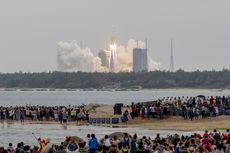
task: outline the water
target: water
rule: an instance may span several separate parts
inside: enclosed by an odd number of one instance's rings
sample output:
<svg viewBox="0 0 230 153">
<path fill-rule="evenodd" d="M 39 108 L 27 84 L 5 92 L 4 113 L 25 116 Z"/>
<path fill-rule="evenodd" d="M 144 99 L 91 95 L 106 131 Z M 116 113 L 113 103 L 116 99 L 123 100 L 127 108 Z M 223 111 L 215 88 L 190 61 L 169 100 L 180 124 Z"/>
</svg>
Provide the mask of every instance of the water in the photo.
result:
<svg viewBox="0 0 230 153">
<path fill-rule="evenodd" d="M 0 127 L 0 142 L 1 146 L 7 146 L 9 142 L 12 142 L 15 146 L 18 143 L 23 141 L 26 144 L 33 145 L 37 145 L 36 140 L 32 134 L 33 133 L 38 137 L 45 138 L 43 139 L 49 138 L 51 139 L 53 143 L 60 144 L 60 142 L 64 141 L 65 137 L 68 136 L 78 136 L 82 138 L 82 139 L 86 141 L 86 135 L 88 134 L 95 133 L 98 139 L 99 139 L 103 138 L 105 134 L 110 134 L 114 132 L 126 132 L 132 135 L 136 133 L 139 137 L 145 136 L 153 138 L 155 138 L 157 133 L 159 133 L 163 136 L 167 136 L 168 135 L 177 133 L 179 134 L 190 135 L 195 132 L 189 132 L 165 130 L 152 130 L 148 129 L 130 128 L 111 128 L 107 127 L 91 126 L 68 126 L 66 130 L 63 126 L 58 124 L 51 125 L 37 124 L 36 125 L 32 124 L 23 125 L 19 124 L 8 124 L 6 123 L 2 124 L 1 122 Z"/>
<path fill-rule="evenodd" d="M 149 101 L 156 100 L 159 98 L 170 96 L 191 96 L 204 95 L 208 96 L 213 95 L 223 96 L 224 95 L 226 96 L 230 94 L 229 90 L 225 90 L 221 92 L 217 90 L 200 90 L 192 89 L 194 90 L 182 89 L 179 90 L 174 89 L 170 90 L 151 90 L 129 91 L 82 91 L 78 90 L 74 91 L 8 91 L 0 90 L 0 105 L 10 106 L 11 105 L 24 105 L 28 104 L 35 105 L 50 105 L 48 106 L 57 105 L 70 105 L 68 104 L 74 105 L 94 103 L 103 104 L 109 104 L 120 103 L 129 104 L 132 102 Z"/>
</svg>

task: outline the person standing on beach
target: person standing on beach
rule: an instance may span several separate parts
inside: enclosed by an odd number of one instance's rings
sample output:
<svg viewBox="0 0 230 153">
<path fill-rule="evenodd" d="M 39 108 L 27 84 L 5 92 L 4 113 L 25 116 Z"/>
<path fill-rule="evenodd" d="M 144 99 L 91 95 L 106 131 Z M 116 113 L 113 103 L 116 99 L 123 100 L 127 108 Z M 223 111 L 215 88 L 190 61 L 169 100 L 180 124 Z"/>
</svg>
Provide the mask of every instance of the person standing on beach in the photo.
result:
<svg viewBox="0 0 230 153">
<path fill-rule="evenodd" d="M 114 145 L 117 147 L 120 142 L 121 141 L 117 138 L 116 134 L 113 138 L 112 143 Z"/>
<path fill-rule="evenodd" d="M 136 153 L 137 149 L 137 136 L 135 133 L 131 141 L 131 153 Z"/>
<path fill-rule="evenodd" d="M 20 118 L 20 109 L 18 108 L 16 108 L 15 113 L 15 120 L 19 120 Z"/>
<path fill-rule="evenodd" d="M 63 114 L 61 110 L 59 110 L 58 115 L 59 121 L 61 125 L 63 122 Z"/>
<path fill-rule="evenodd" d="M 141 109 L 141 110 L 140 114 L 142 120 L 143 119 L 145 118 L 145 109 L 144 105 Z"/>
<path fill-rule="evenodd" d="M 97 138 L 96 139 L 95 134 L 91 134 L 91 139 L 89 141 L 89 146 L 90 150 L 89 148 L 89 153 L 95 153 L 99 144 Z"/>
<path fill-rule="evenodd" d="M 48 137 L 45 142 L 46 144 L 45 148 L 42 150 L 42 153 L 49 153 L 49 152 L 52 148 L 53 144 L 52 144 L 50 139 Z"/>
<path fill-rule="evenodd" d="M 109 136 L 107 135 L 105 135 L 103 142 L 104 149 L 107 151 L 108 151 L 111 145 Z"/>
<path fill-rule="evenodd" d="M 129 149 L 131 145 L 131 139 L 128 133 L 124 133 L 123 144 L 124 142 Z"/>
<path fill-rule="evenodd" d="M 9 111 L 9 117 L 12 121 L 14 118 L 14 113 L 15 113 L 12 107 Z"/>
<path fill-rule="evenodd" d="M 126 143 L 123 143 L 121 148 L 120 148 L 118 153 L 130 153 L 130 151 Z"/>
<path fill-rule="evenodd" d="M 133 118 L 137 116 L 135 114 L 136 112 L 136 105 L 135 107 L 134 102 L 132 102 L 131 107 L 131 113 L 130 114 L 132 119 L 135 119 Z"/>
<path fill-rule="evenodd" d="M 20 109 L 20 119 L 21 123 L 24 123 L 25 115 L 23 109 Z"/>
<path fill-rule="evenodd" d="M 9 143 L 9 145 L 7 149 L 8 153 L 14 153 L 14 149 L 12 143 Z"/>
<path fill-rule="evenodd" d="M 157 117 L 158 118 L 159 117 L 160 119 L 160 106 L 158 105 L 156 109 Z"/>
<path fill-rule="evenodd" d="M 66 112 L 63 112 L 62 115 L 63 120 L 63 124 L 67 124 L 68 116 Z"/>
<path fill-rule="evenodd" d="M 164 107 L 162 105 L 160 108 L 160 119 L 163 119 L 164 117 Z"/>
</svg>

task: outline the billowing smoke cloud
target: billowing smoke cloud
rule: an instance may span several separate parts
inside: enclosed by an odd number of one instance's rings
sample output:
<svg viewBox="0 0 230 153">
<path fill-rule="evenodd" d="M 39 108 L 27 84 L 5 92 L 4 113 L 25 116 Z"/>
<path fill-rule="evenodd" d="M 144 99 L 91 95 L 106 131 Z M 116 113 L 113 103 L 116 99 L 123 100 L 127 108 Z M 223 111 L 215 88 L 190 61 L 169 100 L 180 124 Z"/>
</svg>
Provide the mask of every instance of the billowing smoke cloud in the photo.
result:
<svg viewBox="0 0 230 153">
<path fill-rule="evenodd" d="M 74 40 L 70 42 L 59 42 L 58 45 L 58 52 L 57 56 L 58 70 L 63 71 L 77 71 L 92 72 L 96 71 L 100 72 L 105 70 L 103 69 L 105 68 L 101 67 L 101 61 L 98 57 L 93 55 L 89 48 L 87 48 L 81 49 L 76 40 Z"/>
<path fill-rule="evenodd" d="M 151 71 L 160 70 L 161 64 L 160 63 L 155 61 L 149 56 L 148 57 L 148 71 Z"/>
<path fill-rule="evenodd" d="M 117 52 L 118 60 L 117 70 L 120 71 L 128 71 L 128 72 L 132 71 L 133 67 L 133 48 L 136 48 L 137 46 L 137 41 L 133 39 L 129 39 L 127 45 L 128 46 L 118 46 Z M 148 70 L 150 71 L 159 70 L 160 68 L 160 63 L 156 62 L 148 55 Z M 145 43 L 142 41 L 138 41 L 138 47 L 144 49 L 145 47 Z"/>
<path fill-rule="evenodd" d="M 59 42 L 58 45 L 58 54 L 57 56 L 58 70 L 63 71 L 76 71 L 93 72 L 97 71 L 98 72 L 109 72 L 108 68 L 102 67 L 101 64 L 101 60 L 98 56 L 94 56 L 92 52 L 91 52 L 89 48 L 85 48 L 83 49 L 79 47 L 79 46 L 76 40 L 69 42 Z M 137 44 L 136 40 L 132 39 L 130 39 L 127 44 L 126 46 L 121 45 L 117 46 L 117 62 L 116 69 L 118 72 L 123 71 L 129 72 L 132 71 L 133 59 L 133 50 L 137 45 Z M 160 67 L 160 63 L 158 63 L 154 61 L 148 56 L 148 63 L 149 71 L 151 71 L 158 70 Z M 144 42 L 139 40 L 138 45 L 140 48 L 144 48 L 145 46 Z"/>
<path fill-rule="evenodd" d="M 128 72 L 132 71 L 133 59 L 133 48 L 137 47 L 137 43 L 136 40 L 132 39 L 128 40 L 127 46 L 118 46 L 117 51 L 117 56 L 118 60 L 116 61 L 118 61 L 117 70 L 120 71 L 128 71 Z M 141 40 L 140 42 L 139 40 L 138 45 L 140 48 L 144 48 L 144 44 Z"/>
</svg>

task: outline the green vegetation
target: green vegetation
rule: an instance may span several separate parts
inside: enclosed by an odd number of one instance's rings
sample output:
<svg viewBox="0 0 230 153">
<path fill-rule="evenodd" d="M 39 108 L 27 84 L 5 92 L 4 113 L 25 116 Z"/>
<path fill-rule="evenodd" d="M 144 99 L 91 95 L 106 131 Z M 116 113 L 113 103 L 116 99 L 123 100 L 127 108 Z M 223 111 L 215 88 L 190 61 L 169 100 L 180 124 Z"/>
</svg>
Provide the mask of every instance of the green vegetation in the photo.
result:
<svg viewBox="0 0 230 153">
<path fill-rule="evenodd" d="M 144 88 L 148 89 L 157 88 L 214 88 L 219 89 L 230 88 L 230 70 L 225 70 L 220 71 L 202 71 L 186 72 L 182 70 L 178 70 L 177 72 L 156 71 L 152 72 L 132 73 L 125 72 L 115 73 L 96 73 L 74 72 L 70 73 L 64 72 L 35 73 L 0 73 L 0 88 L 83 88 L 96 88 L 100 89 L 109 88 L 118 88 L 122 89 L 133 88 Z"/>
</svg>

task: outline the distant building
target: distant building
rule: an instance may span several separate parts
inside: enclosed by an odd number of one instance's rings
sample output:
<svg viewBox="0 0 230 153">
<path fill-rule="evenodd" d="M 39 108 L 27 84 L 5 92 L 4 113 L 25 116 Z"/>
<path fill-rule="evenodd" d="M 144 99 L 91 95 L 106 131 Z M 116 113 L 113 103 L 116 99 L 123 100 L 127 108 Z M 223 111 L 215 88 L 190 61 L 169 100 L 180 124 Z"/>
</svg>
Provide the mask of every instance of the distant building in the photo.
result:
<svg viewBox="0 0 230 153">
<path fill-rule="evenodd" d="M 110 67 L 110 51 L 105 50 L 101 50 L 100 52 L 99 50 L 98 56 L 101 60 L 101 64 L 102 62 L 101 66 L 108 68 Z"/>
<path fill-rule="evenodd" d="M 147 53 L 147 49 L 135 48 L 133 50 L 133 72 L 147 72 L 148 70 L 148 62 Z"/>
</svg>

